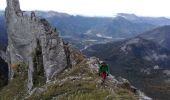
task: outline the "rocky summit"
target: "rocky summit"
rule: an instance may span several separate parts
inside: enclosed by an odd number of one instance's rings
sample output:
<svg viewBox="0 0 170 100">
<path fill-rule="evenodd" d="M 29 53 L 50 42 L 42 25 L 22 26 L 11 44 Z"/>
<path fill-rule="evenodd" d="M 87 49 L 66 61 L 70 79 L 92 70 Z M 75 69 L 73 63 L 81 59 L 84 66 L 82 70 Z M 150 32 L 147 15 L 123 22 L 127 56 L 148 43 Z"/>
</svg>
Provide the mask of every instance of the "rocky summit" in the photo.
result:
<svg viewBox="0 0 170 100">
<path fill-rule="evenodd" d="M 7 51 L 9 55 L 9 63 L 10 67 L 9 77 L 12 78 L 16 75 L 15 74 L 13 67 L 23 62 L 24 63 L 28 65 L 29 84 L 28 85 L 29 90 L 31 90 L 34 84 L 34 78 L 33 80 L 34 75 L 38 73 L 43 70 L 46 82 L 50 81 L 54 75 L 58 73 L 66 67 L 67 65 L 66 53 L 64 49 L 64 45 L 62 40 L 59 36 L 59 35 L 49 24 L 45 19 L 40 19 L 36 17 L 34 12 L 32 12 L 30 16 L 26 15 L 25 16 L 23 11 L 21 11 L 20 6 L 18 0 L 7 0 L 7 5 L 8 5 L 5 12 L 7 28 L 8 38 L 8 47 Z"/>
<path fill-rule="evenodd" d="M 101 78 L 99 77 L 97 72 L 99 59 L 93 57 L 88 59 L 80 52 L 70 47 L 68 43 L 64 43 L 64 42 L 57 31 L 57 29 L 52 27 L 51 26 L 46 19 L 37 17 L 33 11 L 29 15 L 20 9 L 20 5 L 18 0 L 7 0 L 7 6 L 5 12 L 6 23 L 8 36 L 8 45 L 6 53 L 1 53 L 2 62 L 8 62 L 8 79 L 9 81 L 7 85 L 3 87 L 0 91 L 0 99 L 3 100 L 66 100 L 92 100 L 105 100 L 103 99 L 112 100 L 151 100 L 151 98 L 146 97 L 141 91 L 130 85 L 130 84 L 126 79 L 120 78 L 116 79 L 114 76 L 110 75 L 107 79 L 104 85 L 101 85 Z"/>
</svg>

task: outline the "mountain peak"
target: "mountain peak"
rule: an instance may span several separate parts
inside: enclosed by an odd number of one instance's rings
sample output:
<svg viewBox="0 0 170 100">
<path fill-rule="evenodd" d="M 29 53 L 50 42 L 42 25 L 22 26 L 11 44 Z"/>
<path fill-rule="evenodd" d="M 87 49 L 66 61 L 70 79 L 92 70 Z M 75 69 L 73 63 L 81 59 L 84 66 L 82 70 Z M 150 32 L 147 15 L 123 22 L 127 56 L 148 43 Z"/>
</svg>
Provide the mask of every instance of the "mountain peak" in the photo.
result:
<svg viewBox="0 0 170 100">
<path fill-rule="evenodd" d="M 52 80 L 53 76 L 58 73 L 62 71 L 67 65 L 68 64 L 67 62 L 71 58 L 67 56 L 71 54 L 65 53 L 69 51 L 69 47 L 65 46 L 62 39 L 59 36 L 59 34 L 56 29 L 51 26 L 46 19 L 36 17 L 35 12 L 31 12 L 31 13 L 32 14 L 28 15 L 24 12 L 20 10 L 19 5 L 19 1 L 17 0 L 9 0 L 7 5 L 6 14 L 6 21 L 8 37 L 8 47 L 7 51 L 9 55 L 9 59 L 8 64 L 10 65 L 9 78 L 12 79 L 18 74 L 16 67 L 22 65 L 23 63 L 27 65 L 27 68 L 25 68 L 28 72 L 28 89 L 30 93 L 32 90 L 40 80 L 44 83 Z M 38 76 L 44 78 L 36 79 L 34 78 Z"/>
<path fill-rule="evenodd" d="M 54 11 L 50 11 L 46 12 L 42 11 L 35 11 L 36 14 L 41 17 L 44 16 L 42 17 L 47 18 L 60 17 L 70 17 L 70 15 L 66 13 L 61 13 Z"/>
<path fill-rule="evenodd" d="M 20 7 L 19 0 L 7 0 L 7 7 L 12 9 L 17 12 L 17 11 L 21 11 Z"/>
</svg>

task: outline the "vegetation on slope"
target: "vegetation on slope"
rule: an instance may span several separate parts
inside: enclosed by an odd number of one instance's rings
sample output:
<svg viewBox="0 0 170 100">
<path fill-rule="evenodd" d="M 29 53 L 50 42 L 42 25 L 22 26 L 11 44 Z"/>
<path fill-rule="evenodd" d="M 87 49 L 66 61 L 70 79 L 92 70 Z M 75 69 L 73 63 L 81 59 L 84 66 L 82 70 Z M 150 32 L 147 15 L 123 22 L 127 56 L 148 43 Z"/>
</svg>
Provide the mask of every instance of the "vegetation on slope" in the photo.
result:
<svg viewBox="0 0 170 100">
<path fill-rule="evenodd" d="M 26 96 L 27 94 L 27 87 L 26 89 L 27 85 L 27 70 L 26 72 L 27 65 L 22 63 L 21 64 L 17 64 L 11 65 L 13 69 L 14 67 L 14 73 L 16 73 L 16 75 L 15 75 L 13 80 L 9 82 L 9 84 L 7 86 L 3 87 L 1 91 L 0 92 L 0 100 L 20 100 Z"/>
<path fill-rule="evenodd" d="M 101 85 L 101 79 L 98 75 L 97 72 L 90 68 L 89 69 L 90 66 L 88 65 L 86 60 L 85 60 L 76 65 L 66 69 L 56 77 L 55 77 L 54 81 L 52 81 L 42 86 L 38 87 L 33 91 L 31 95 L 28 95 L 26 91 L 26 74 L 21 77 L 17 77 L 12 80 L 8 85 L 9 86 L 4 87 L 0 93 L 0 99 L 5 100 L 11 100 L 15 99 L 20 100 L 20 99 L 33 100 L 40 100 L 38 99 L 45 100 L 69 100 L 67 99 L 74 100 L 114 100 L 137 100 L 137 97 L 133 96 L 135 95 L 127 89 L 124 89 L 120 87 L 113 83 L 113 81 L 108 79 L 104 85 Z"/>
</svg>

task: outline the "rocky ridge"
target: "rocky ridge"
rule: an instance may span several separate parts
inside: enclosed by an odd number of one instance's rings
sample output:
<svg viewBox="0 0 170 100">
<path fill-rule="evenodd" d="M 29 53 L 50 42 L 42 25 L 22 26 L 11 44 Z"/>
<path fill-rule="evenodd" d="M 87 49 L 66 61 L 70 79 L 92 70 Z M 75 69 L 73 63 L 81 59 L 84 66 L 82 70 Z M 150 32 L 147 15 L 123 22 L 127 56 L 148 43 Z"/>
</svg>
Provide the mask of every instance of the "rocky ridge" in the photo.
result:
<svg viewBox="0 0 170 100">
<path fill-rule="evenodd" d="M 26 79 L 24 75 L 18 79 L 16 78 L 11 81 L 8 86 L 4 87 L 0 93 L 0 99 L 6 99 L 11 100 L 14 98 L 18 100 L 35 100 L 39 99 L 46 100 L 69 100 L 67 99 L 76 100 L 88 100 L 92 99 L 97 100 L 105 100 L 103 99 L 112 100 L 141 100 L 152 100 L 152 99 L 148 97 L 143 93 L 139 90 L 132 86 L 131 85 L 126 79 L 120 77 L 118 78 L 113 77 L 115 76 L 109 75 L 106 80 L 106 81 L 102 86 L 101 83 L 101 79 L 98 75 L 97 72 L 99 64 L 99 59 L 94 57 L 90 57 L 92 58 L 86 59 L 78 58 L 83 60 L 80 63 L 73 66 L 69 68 L 67 68 L 61 73 L 57 76 L 55 76 L 54 80 L 43 85 L 35 88 L 28 95 L 26 92 L 26 87 L 24 84 L 26 83 Z M 24 82 L 19 82 L 22 80 Z"/>
<path fill-rule="evenodd" d="M 7 60 L 9 68 L 9 81 L 8 85 L 3 88 L 0 92 L 0 99 L 7 100 L 12 100 L 14 99 L 21 100 L 25 99 L 29 100 L 46 99 L 56 100 L 60 99 L 62 100 L 70 98 L 76 100 L 84 99 L 85 100 L 93 98 L 95 99 L 99 99 L 98 97 L 99 95 L 101 100 L 106 99 L 113 99 L 120 100 L 123 98 L 129 100 L 151 100 L 147 97 L 145 95 L 135 88 L 131 86 L 127 80 L 120 78 L 119 81 L 112 76 L 109 76 L 107 81 L 103 87 L 100 83 L 100 78 L 97 74 L 98 64 L 99 60 L 95 58 L 86 59 L 82 54 L 69 46 L 69 44 L 63 42 L 58 33 L 56 29 L 51 27 L 49 23 L 44 19 L 38 18 L 33 11 L 30 16 L 21 11 L 20 6 L 18 0 L 7 0 L 7 6 L 5 14 L 6 20 L 8 37 Z"/>
<path fill-rule="evenodd" d="M 36 17 L 34 12 L 32 12 L 30 16 L 24 14 L 24 13 L 20 8 L 19 1 L 17 0 L 7 0 L 7 7 L 5 12 L 7 28 L 8 38 L 8 46 L 7 51 L 9 55 L 9 70 L 10 68 L 9 78 L 11 79 L 13 78 L 15 74 L 13 68 L 16 64 L 17 65 L 22 62 L 28 65 L 28 79 L 29 77 L 28 86 L 30 92 L 34 84 L 33 76 L 38 73 L 41 71 L 46 78 L 45 81 L 48 82 L 52 79 L 53 76 L 61 71 L 67 66 L 67 62 L 66 53 L 64 47 L 63 41 L 59 36 L 58 32 L 50 26 L 48 22 L 44 19 L 41 19 Z"/>
</svg>

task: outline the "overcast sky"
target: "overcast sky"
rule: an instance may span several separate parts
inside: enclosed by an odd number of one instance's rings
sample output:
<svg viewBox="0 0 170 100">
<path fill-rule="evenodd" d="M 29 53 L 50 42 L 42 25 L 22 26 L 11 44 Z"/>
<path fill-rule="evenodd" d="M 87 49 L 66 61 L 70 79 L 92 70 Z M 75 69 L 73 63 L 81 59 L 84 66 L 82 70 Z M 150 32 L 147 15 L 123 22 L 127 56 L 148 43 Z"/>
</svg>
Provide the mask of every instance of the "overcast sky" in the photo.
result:
<svg viewBox="0 0 170 100">
<path fill-rule="evenodd" d="M 132 13 L 143 16 L 161 16 L 170 17 L 170 0 L 20 0 L 21 8 L 23 10 L 43 10 L 47 11 L 51 10 L 61 12 L 63 12 L 75 15 L 78 14 L 78 15 L 95 16 L 112 16 L 116 13 Z M 0 8 L 1 10 L 5 9 L 6 4 L 6 0 L 0 0 Z"/>
</svg>

